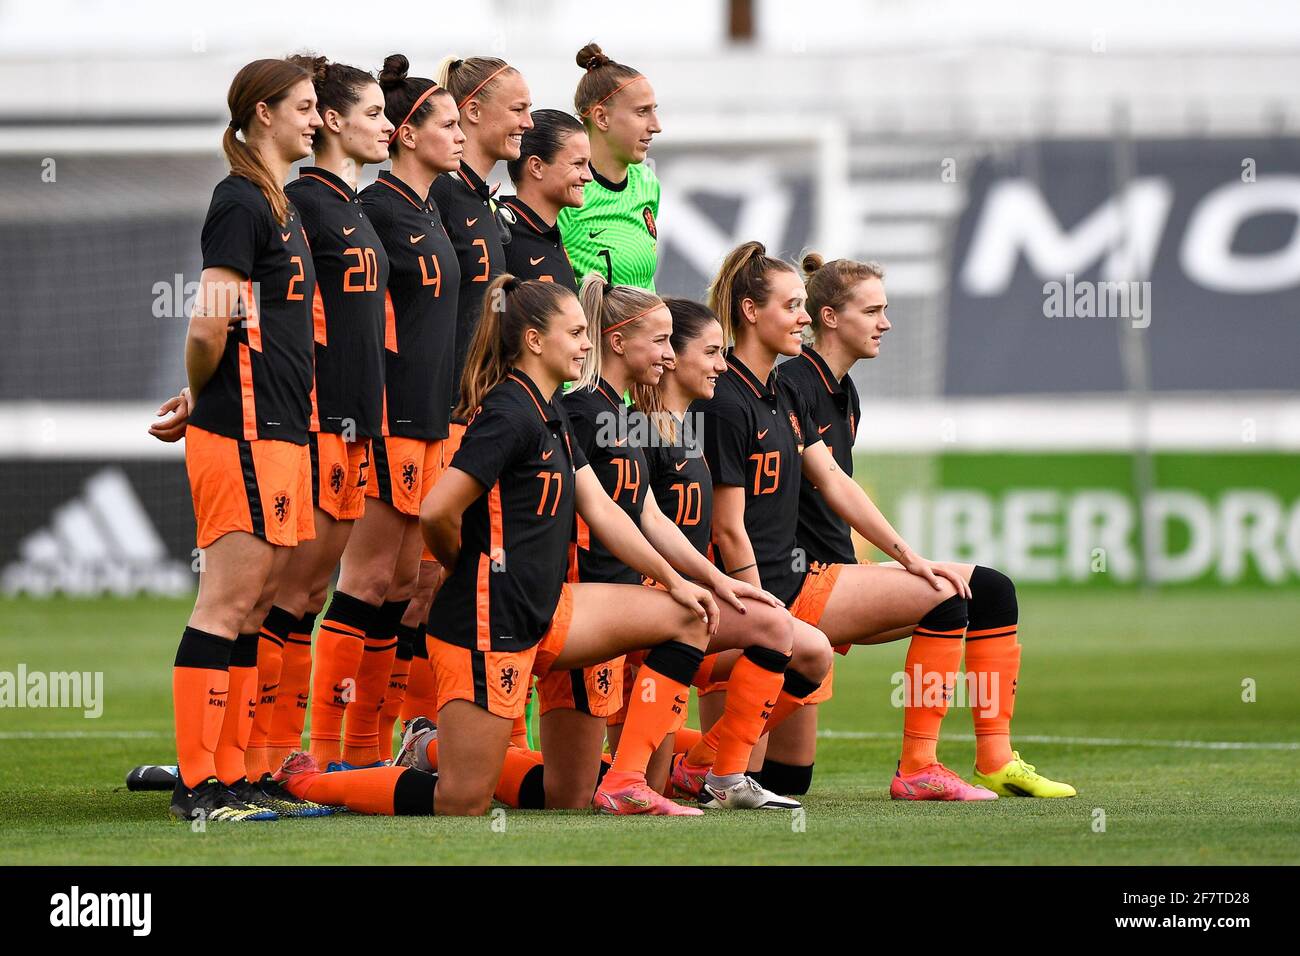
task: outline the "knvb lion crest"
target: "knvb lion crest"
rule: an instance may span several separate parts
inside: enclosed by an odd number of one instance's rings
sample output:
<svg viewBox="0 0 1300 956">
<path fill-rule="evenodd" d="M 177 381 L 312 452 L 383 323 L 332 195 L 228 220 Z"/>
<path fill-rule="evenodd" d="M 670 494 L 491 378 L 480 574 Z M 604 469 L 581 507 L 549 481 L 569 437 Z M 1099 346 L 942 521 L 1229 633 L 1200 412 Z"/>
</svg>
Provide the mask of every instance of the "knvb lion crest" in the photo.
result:
<svg viewBox="0 0 1300 956">
<path fill-rule="evenodd" d="M 507 665 L 500 670 L 500 681 L 502 690 L 507 694 L 513 694 L 519 677 L 519 670 L 512 665 Z"/>
<path fill-rule="evenodd" d="M 612 688 L 612 675 L 610 667 L 606 666 L 600 669 L 595 675 L 597 688 L 601 695 L 608 696 Z"/>
<path fill-rule="evenodd" d="M 400 472 L 400 480 L 407 491 L 414 491 L 417 477 L 417 467 L 413 459 L 409 459 L 401 465 Z"/>
<path fill-rule="evenodd" d="M 342 490 L 345 477 L 345 472 L 341 464 L 335 463 L 330 470 L 329 481 L 331 491 L 336 495 Z"/>
<path fill-rule="evenodd" d="M 652 237 L 657 239 L 657 228 L 653 212 L 648 204 L 643 210 L 643 216 L 646 227 L 649 233 Z"/>
<path fill-rule="evenodd" d="M 803 437 L 800 425 L 797 417 L 792 410 L 789 414 L 790 423 L 795 436 L 799 444 L 803 445 Z"/>
<path fill-rule="evenodd" d="M 273 497 L 272 501 L 274 516 L 279 524 L 284 524 L 288 516 L 291 505 L 291 497 L 285 492 L 280 492 Z"/>
</svg>

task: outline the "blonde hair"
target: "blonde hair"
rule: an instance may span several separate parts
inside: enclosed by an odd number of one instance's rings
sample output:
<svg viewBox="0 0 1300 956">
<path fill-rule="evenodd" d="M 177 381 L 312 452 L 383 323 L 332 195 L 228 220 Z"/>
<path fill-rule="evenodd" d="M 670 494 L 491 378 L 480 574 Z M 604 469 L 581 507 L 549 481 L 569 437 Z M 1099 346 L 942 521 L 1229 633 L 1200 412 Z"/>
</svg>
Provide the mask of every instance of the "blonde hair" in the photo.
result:
<svg viewBox="0 0 1300 956">
<path fill-rule="evenodd" d="M 822 308 L 828 307 L 837 312 L 845 306 L 855 286 L 861 282 L 872 278 L 883 279 L 885 269 L 875 261 L 862 262 L 849 259 L 839 259 L 826 262 L 821 255 L 815 252 L 808 252 L 802 257 L 801 266 L 804 274 L 807 293 L 807 310 L 812 320 L 811 329 L 814 340 L 819 339 L 824 329 L 820 316 Z"/>
<path fill-rule="evenodd" d="M 459 109 L 463 109 L 469 99 L 489 100 L 498 83 L 501 75 L 519 72 L 501 58 L 476 56 L 464 59 L 449 55 L 441 61 L 436 74 L 436 80 L 439 86 L 448 90 L 456 102 Z"/>
<path fill-rule="evenodd" d="M 641 288 L 625 285 L 611 286 L 600 273 L 589 273 L 583 280 L 579 292 L 579 301 L 588 320 L 588 334 L 594 346 L 585 359 L 582 374 L 573 387 L 593 388 L 601 378 L 602 355 L 606 342 L 604 336 L 607 331 L 617 326 L 630 330 L 641 326 L 643 314 L 663 304 L 659 296 Z"/>
<path fill-rule="evenodd" d="M 505 273 L 495 278 L 486 290 L 478 324 L 468 348 L 459 403 L 453 413 L 462 418 L 471 418 L 488 393 L 505 379 L 511 367 L 522 354 L 524 333 L 530 327 L 545 333 L 551 317 L 559 312 L 566 297 L 573 293 L 561 283 L 522 280 Z"/>
<path fill-rule="evenodd" d="M 717 316 L 722 326 L 725 345 L 735 345 L 737 330 L 745 326 L 741 304 L 746 297 L 760 307 L 766 304 L 770 296 L 769 274 L 774 271 L 796 272 L 790 263 L 767 255 L 764 245 L 756 241 L 749 241 L 739 246 L 728 254 L 708 290 L 708 304 Z"/>
</svg>

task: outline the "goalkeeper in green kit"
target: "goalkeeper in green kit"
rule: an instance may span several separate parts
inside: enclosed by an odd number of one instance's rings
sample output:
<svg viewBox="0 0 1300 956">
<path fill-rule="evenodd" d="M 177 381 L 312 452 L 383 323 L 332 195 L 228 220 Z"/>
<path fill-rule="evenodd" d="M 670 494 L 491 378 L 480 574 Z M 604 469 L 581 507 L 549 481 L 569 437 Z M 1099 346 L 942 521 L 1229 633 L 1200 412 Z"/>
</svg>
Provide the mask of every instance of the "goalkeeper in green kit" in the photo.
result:
<svg viewBox="0 0 1300 956">
<path fill-rule="evenodd" d="M 657 118 L 654 90 L 647 78 L 636 70 L 612 60 L 593 42 L 577 53 L 577 64 L 586 71 L 577 87 L 574 104 L 590 138 L 592 181 L 585 186 L 583 207 L 562 209 L 558 221 L 564 245 L 578 280 L 592 271 L 601 274 L 612 285 L 630 285 L 653 291 L 657 259 L 657 224 L 660 190 L 659 182 L 644 162 L 652 137 L 662 129 Z"/>
</svg>

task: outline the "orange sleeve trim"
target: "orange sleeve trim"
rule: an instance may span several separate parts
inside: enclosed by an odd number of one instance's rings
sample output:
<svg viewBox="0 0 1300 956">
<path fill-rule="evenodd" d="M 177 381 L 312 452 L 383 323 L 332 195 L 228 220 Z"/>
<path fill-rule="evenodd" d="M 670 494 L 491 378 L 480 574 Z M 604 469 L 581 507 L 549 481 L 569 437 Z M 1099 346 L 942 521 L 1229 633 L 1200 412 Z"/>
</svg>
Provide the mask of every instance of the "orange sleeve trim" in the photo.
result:
<svg viewBox="0 0 1300 956">
<path fill-rule="evenodd" d="M 244 439 L 250 441 L 258 438 L 257 419 L 255 405 L 255 397 L 250 346 L 240 342 L 239 349 L 239 369 Z"/>
</svg>

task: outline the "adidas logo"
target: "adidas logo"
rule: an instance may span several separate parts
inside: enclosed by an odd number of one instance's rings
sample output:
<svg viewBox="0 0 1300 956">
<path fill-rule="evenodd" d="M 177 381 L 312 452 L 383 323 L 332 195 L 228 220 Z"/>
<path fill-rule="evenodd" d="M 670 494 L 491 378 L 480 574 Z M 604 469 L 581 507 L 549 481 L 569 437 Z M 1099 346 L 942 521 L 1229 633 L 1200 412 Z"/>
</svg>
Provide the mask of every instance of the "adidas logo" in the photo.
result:
<svg viewBox="0 0 1300 956">
<path fill-rule="evenodd" d="M 0 571 L 0 594 L 43 596 L 59 593 L 71 596 L 122 595 L 180 596 L 193 592 L 194 576 L 187 565 L 171 558 L 163 541 L 123 470 L 111 466 L 94 474 L 86 481 L 82 495 L 53 509 L 45 526 L 22 539 L 17 546 L 17 558 Z"/>
</svg>

